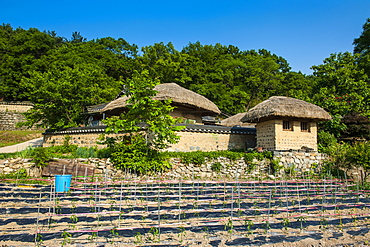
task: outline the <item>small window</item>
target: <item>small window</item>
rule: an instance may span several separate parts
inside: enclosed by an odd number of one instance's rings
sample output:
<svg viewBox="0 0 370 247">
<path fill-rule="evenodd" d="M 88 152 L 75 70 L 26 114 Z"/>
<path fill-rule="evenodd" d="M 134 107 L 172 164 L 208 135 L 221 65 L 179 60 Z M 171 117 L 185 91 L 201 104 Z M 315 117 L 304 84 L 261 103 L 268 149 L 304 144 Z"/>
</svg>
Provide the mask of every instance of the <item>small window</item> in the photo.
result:
<svg viewBox="0 0 370 247">
<path fill-rule="evenodd" d="M 301 122 L 301 131 L 304 132 L 309 132 L 309 123 L 307 122 Z"/>
<path fill-rule="evenodd" d="M 293 129 L 293 127 L 290 121 L 283 121 L 283 130 L 287 130 L 292 131 Z"/>
</svg>

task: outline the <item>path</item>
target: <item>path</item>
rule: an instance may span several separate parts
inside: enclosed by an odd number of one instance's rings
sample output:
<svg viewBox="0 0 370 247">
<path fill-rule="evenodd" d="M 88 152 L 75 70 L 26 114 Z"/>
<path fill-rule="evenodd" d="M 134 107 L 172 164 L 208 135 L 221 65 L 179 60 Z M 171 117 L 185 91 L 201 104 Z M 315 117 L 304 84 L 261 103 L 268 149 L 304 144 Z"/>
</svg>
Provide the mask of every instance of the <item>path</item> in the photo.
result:
<svg viewBox="0 0 370 247">
<path fill-rule="evenodd" d="M 12 153 L 25 150 L 26 148 L 30 146 L 33 147 L 38 147 L 42 146 L 43 141 L 43 137 L 39 138 L 31 140 L 18 144 L 10 146 L 0 148 L 0 153 Z"/>
</svg>

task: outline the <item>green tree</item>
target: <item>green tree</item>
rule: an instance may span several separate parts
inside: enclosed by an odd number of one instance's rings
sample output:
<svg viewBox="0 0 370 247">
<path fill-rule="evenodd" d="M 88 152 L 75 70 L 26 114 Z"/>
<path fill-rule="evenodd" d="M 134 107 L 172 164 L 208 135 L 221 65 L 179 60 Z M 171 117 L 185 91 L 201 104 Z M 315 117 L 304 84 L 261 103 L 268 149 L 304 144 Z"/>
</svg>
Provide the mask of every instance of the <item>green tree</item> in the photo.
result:
<svg viewBox="0 0 370 247">
<path fill-rule="evenodd" d="M 107 125 L 106 134 L 122 132 L 127 134 L 122 137 L 114 137 L 112 143 L 112 138 L 107 138 L 107 141 L 113 151 L 112 156 L 112 160 L 115 165 L 120 168 L 129 168 L 140 173 L 151 170 L 155 167 L 158 170 L 163 169 L 163 163 L 157 160 L 160 155 L 159 151 L 165 148 L 170 144 L 176 143 L 179 139 L 175 132 L 184 127 L 175 125 L 177 121 L 168 114 L 174 109 L 171 105 L 171 100 L 160 101 L 151 99 L 157 92 L 153 89 L 160 81 L 150 79 L 148 71 L 144 71 L 135 73 L 133 78 L 126 81 L 125 84 L 127 89 L 125 96 L 128 97 L 127 102 L 127 110 L 119 116 L 114 116 L 103 121 Z"/>
<path fill-rule="evenodd" d="M 285 75 L 289 72 L 290 68 L 286 60 L 265 50 L 253 51 L 242 51 L 237 47 L 231 45 L 225 46 L 220 44 L 212 45 L 203 45 L 198 42 L 196 43 L 191 43 L 182 50 L 181 52 L 189 55 L 187 66 L 185 70 L 190 80 L 187 81 L 184 86 L 192 90 L 205 96 L 217 104 L 222 111 L 232 114 L 246 111 L 258 103 L 267 98 L 278 93 L 286 92 L 284 86 Z M 290 80 L 295 79 L 292 76 Z"/>
<path fill-rule="evenodd" d="M 27 100 L 27 94 L 29 91 L 29 85 L 21 84 L 22 78 L 29 77 L 29 72 L 36 70 L 35 62 L 48 52 L 63 43 L 63 38 L 57 37 L 55 32 L 41 32 L 35 28 L 30 28 L 28 31 L 21 28 L 14 29 L 8 24 L 4 24 L 0 26 L 0 98 L 4 98 L 6 100 Z"/>
<path fill-rule="evenodd" d="M 363 31 L 359 37 L 355 39 L 354 40 L 353 45 L 354 43 L 354 53 L 360 55 L 358 60 L 359 66 L 363 69 L 364 69 L 365 73 L 370 77 L 370 19 L 369 17 L 363 26 Z"/>
<path fill-rule="evenodd" d="M 176 50 L 172 43 L 165 44 L 163 42 L 159 43 L 155 43 L 154 45 L 148 46 L 142 48 L 142 55 L 138 58 L 138 62 L 142 70 L 147 70 L 151 78 L 155 79 L 159 79 L 163 83 L 177 83 L 180 85 L 184 85 L 186 81 L 190 79 L 186 74 L 186 70 L 188 61 L 187 60 L 189 56 L 180 52 Z"/>
<path fill-rule="evenodd" d="M 312 102 L 322 107 L 326 110 L 333 116 L 334 119 L 324 124 L 324 129 L 336 135 L 337 137 L 341 135 L 346 128 L 345 124 L 342 120 L 345 116 L 356 113 L 366 117 L 370 116 L 370 86 L 368 77 L 364 71 L 360 66 L 358 62 L 360 55 L 356 54 L 353 55 L 347 51 L 343 53 L 333 54 L 328 58 L 325 59 L 323 65 L 313 66 L 314 74 L 316 80 L 316 84 L 313 90 Z"/>
<path fill-rule="evenodd" d="M 354 49 L 354 53 L 358 53 L 362 54 L 369 53 L 370 51 L 370 18 L 368 18 L 363 26 L 363 31 L 359 37 L 355 39 L 354 40 L 353 45 L 355 46 Z"/>
<path fill-rule="evenodd" d="M 23 125 L 31 126 L 36 125 L 52 129 L 58 129 L 77 126 L 82 123 L 82 113 L 86 106 L 105 102 L 110 100 L 119 92 L 120 83 L 105 74 L 101 67 L 94 64 L 76 64 L 73 68 L 66 66 L 59 66 L 55 65 L 44 72 L 35 71 L 30 74 L 30 78 L 24 79 L 32 87 L 29 94 L 29 99 L 36 105 L 25 114 L 27 121 Z"/>
</svg>

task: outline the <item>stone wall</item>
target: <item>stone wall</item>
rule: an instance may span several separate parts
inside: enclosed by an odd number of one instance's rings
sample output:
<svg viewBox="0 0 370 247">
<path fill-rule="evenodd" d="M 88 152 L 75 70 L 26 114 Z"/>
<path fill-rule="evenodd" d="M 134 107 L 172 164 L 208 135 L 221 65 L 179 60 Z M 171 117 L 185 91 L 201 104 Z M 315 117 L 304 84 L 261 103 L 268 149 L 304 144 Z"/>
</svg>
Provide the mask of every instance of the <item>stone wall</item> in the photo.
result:
<svg viewBox="0 0 370 247">
<path fill-rule="evenodd" d="M 32 177 L 40 177 L 41 171 L 33 165 L 35 164 L 30 161 L 32 161 L 31 159 L 15 158 L 13 159 L 0 160 L 0 174 L 6 174 L 13 173 L 21 169 L 25 169 L 26 170 L 28 175 Z"/>
<path fill-rule="evenodd" d="M 28 103 L 16 102 L 0 102 L 0 130 L 5 131 L 26 129 L 26 127 L 18 128 L 17 129 L 16 124 L 25 120 L 25 118 L 23 114 L 33 107 L 32 104 Z"/>
<path fill-rule="evenodd" d="M 329 157 L 325 154 L 316 152 L 308 152 L 296 151 L 288 152 L 274 151 L 273 154 L 274 159 L 278 159 L 280 161 L 280 165 L 282 165 L 286 168 L 291 168 L 297 171 L 306 171 L 312 167 L 319 164 L 321 164 Z"/>
<path fill-rule="evenodd" d="M 275 178 L 274 175 L 278 177 L 282 176 L 284 169 L 273 175 L 271 169 L 269 160 L 259 161 L 255 159 L 252 163 L 248 163 L 243 159 L 232 161 L 224 157 L 206 161 L 203 165 L 185 164 L 181 163 L 180 159 L 176 158 L 170 159 L 173 165 L 173 169 L 163 174 L 163 177 L 171 179 L 191 179 L 195 178 L 214 179 L 229 178 L 266 177 Z M 306 172 L 310 170 L 315 171 L 319 168 L 314 168 L 312 164 L 316 163 L 315 167 L 319 167 L 326 158 L 324 154 L 316 153 L 288 152 L 274 152 L 274 159 L 280 160 L 280 164 L 284 166 L 284 168 L 291 169 L 298 173 L 302 172 Z M 134 176 L 134 175 L 126 174 L 121 170 L 115 169 L 108 159 L 99 159 L 93 158 L 85 159 L 79 158 L 74 161 L 90 165 L 95 169 L 95 174 L 105 176 L 109 178 L 114 177 Z M 40 177 L 40 172 L 29 159 L 24 159 L 19 158 L 0 161 L 0 174 L 7 174 L 25 168 L 30 176 L 35 177 Z M 214 169 L 217 164 L 218 169 Z"/>
</svg>

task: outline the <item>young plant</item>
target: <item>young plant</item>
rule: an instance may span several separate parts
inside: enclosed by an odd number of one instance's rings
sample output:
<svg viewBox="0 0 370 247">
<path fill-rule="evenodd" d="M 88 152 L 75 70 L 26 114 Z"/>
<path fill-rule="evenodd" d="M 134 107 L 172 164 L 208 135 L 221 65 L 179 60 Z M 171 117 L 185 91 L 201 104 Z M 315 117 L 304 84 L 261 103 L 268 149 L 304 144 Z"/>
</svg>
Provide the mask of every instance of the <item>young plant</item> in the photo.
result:
<svg viewBox="0 0 370 247">
<path fill-rule="evenodd" d="M 159 242 L 160 240 L 160 235 L 159 228 L 155 227 L 151 227 L 149 233 L 153 235 L 152 236 L 148 238 L 152 241 L 155 242 Z"/>
<path fill-rule="evenodd" d="M 230 217 L 224 226 L 224 230 L 226 230 L 230 233 L 232 233 L 233 229 L 234 229 L 233 222 L 231 218 Z"/>
<path fill-rule="evenodd" d="M 134 243 L 137 244 L 141 244 L 143 241 L 143 237 L 141 233 L 140 232 L 136 232 L 134 236 L 135 238 L 135 239 Z"/>
<path fill-rule="evenodd" d="M 68 231 L 63 231 L 61 235 L 63 238 L 62 244 L 60 245 L 64 246 L 71 242 L 71 235 L 72 237 L 71 233 L 67 232 Z"/>
<path fill-rule="evenodd" d="M 178 228 L 180 232 L 179 232 L 178 236 L 180 239 L 180 241 L 178 242 L 182 243 L 183 242 L 183 238 L 187 237 L 186 236 L 186 229 L 184 227 L 180 227 Z"/>
</svg>

